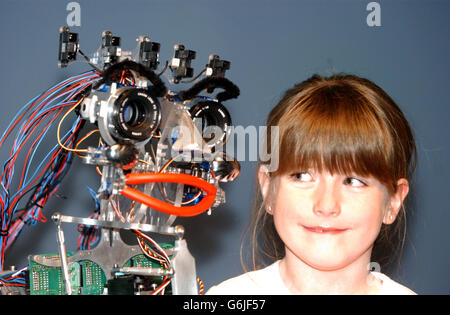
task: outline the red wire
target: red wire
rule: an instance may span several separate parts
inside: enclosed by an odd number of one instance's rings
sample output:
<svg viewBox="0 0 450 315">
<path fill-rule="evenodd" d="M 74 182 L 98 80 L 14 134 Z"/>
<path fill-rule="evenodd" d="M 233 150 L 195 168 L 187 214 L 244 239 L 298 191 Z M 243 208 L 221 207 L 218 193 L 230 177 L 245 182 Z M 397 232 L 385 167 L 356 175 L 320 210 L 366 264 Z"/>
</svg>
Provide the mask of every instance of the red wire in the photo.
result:
<svg viewBox="0 0 450 315">
<path fill-rule="evenodd" d="M 156 294 L 154 293 L 156 292 L 159 290 L 161 290 L 159 289 L 168 285 L 168 283 L 172 280 L 170 279 L 166 280 L 167 278 L 168 277 L 164 277 L 163 280 L 162 284 L 155 289 L 152 294 Z M 159 292 L 157 293 L 160 293 L 161 295 L 162 290 Z"/>
<path fill-rule="evenodd" d="M 18 199 L 27 191 L 29 187 L 32 187 L 35 182 L 44 174 L 49 166 L 53 163 L 56 158 L 60 153 L 62 149 L 63 148 L 61 148 L 57 150 L 50 161 L 45 167 L 41 173 L 24 189 L 22 194 L 18 196 L 16 196 L 11 204 L 10 208 L 8 212 L 10 213 L 14 207 Z M 80 126 L 81 125 L 78 125 L 75 130 L 71 137 L 70 137 L 64 142 L 64 146 L 65 145 L 69 142 L 76 132 Z"/>
<path fill-rule="evenodd" d="M 29 157 L 35 145 L 40 139 L 41 137 L 50 127 L 52 123 L 61 113 L 63 109 L 64 108 L 61 108 L 59 112 L 56 115 L 50 122 L 41 132 L 36 138 L 32 145 L 31 145 L 25 160 L 24 165 L 26 165 Z M 25 166 L 22 171 L 21 178 L 19 183 L 19 187 L 21 187 L 23 183 L 24 175 L 26 170 Z M 17 152 L 18 153 L 22 147 L 25 143 L 24 142 Z M 36 125 L 36 127 L 40 125 L 42 123 L 40 123 Z M 64 107 L 64 105 L 60 106 L 59 107 Z M 33 133 L 30 133 L 30 137 L 31 135 Z"/>
<path fill-rule="evenodd" d="M 69 88 L 59 95 L 41 104 L 38 108 L 34 110 L 33 114 L 29 117 L 28 121 L 34 117 L 36 113 L 37 113 L 41 110 L 39 109 L 43 107 L 47 104 L 55 99 L 57 99 L 61 94 L 70 92 L 74 90 L 86 82 L 87 82 L 93 79 L 91 78 L 86 78 L 79 82 L 78 82 Z M 35 102 L 33 103 L 35 104 L 41 99 L 46 97 L 49 94 L 53 93 L 54 90 L 59 89 L 59 86 L 58 86 L 45 94 L 41 97 Z M 77 78 L 75 78 L 64 84 L 62 86 L 66 85 Z M 69 101 L 70 101 L 77 95 L 73 95 Z M 24 128 L 28 127 L 25 123 Z M 84 89 L 80 91 L 80 92 L 87 88 L 86 86 Z M 23 115 L 18 119 L 20 120 L 23 116 Z"/>
<path fill-rule="evenodd" d="M 51 94 L 56 90 L 60 89 L 63 86 L 67 85 L 71 82 L 79 78 L 75 77 L 68 81 L 60 84 L 51 90 L 48 91 L 31 104 L 22 114 L 10 127 L 6 133 L 3 139 L 0 143 L 0 147 L 1 147 L 4 141 L 8 136 L 10 132 L 14 129 L 15 125 L 19 122 L 30 109 L 42 99 L 46 99 L 47 95 Z M 70 91 L 73 90 L 75 86 L 76 87 L 80 85 L 80 83 L 83 83 L 89 80 L 92 80 L 92 78 L 87 78 L 76 84 L 68 90 L 66 91 Z M 41 109 L 47 102 L 45 102 L 37 109 L 34 110 L 34 113 L 38 113 L 40 107 Z M 30 117 L 30 118 L 34 116 L 34 114 Z"/>
<path fill-rule="evenodd" d="M 0 142 L 0 146 L 2 145 L 4 140 L 8 137 L 9 133 L 14 129 L 14 127 L 24 116 L 34 105 L 34 104 L 38 103 L 40 99 L 44 98 L 49 94 L 55 90 L 59 89 L 63 84 L 61 84 L 59 85 L 50 91 L 49 91 L 43 95 L 37 100 L 30 105 L 27 110 L 25 110 L 23 114 L 17 119 L 9 129 L 6 134 L 2 141 Z M 77 78 L 73 78 L 73 79 L 64 84 L 64 85 L 67 84 L 76 79 Z"/>
<path fill-rule="evenodd" d="M 28 152 L 25 162 L 25 165 L 33 148 L 36 143 L 42 135 L 49 127 L 54 120 L 60 115 L 62 108 L 68 104 L 62 105 L 42 113 L 33 119 L 40 109 L 48 103 L 48 101 L 39 106 L 28 119 L 28 121 L 22 128 L 26 134 L 34 123 L 43 116 L 48 114 L 48 112 L 53 112 L 59 108 L 61 108 L 57 115 L 52 119 L 36 139 L 33 143 Z M 41 120 L 38 124 L 33 127 L 31 132 L 24 141 L 14 155 L 12 155 L 14 147 L 11 148 L 10 159 L 8 165 L 3 172 L 1 177 L 4 177 L 6 173 L 8 179 L 12 172 L 12 168 L 17 158 L 19 153 L 34 131 L 42 122 Z M 51 93 L 63 86 L 68 84 L 78 78 L 74 78 L 69 81 L 59 85 L 45 93 L 28 108 L 9 128 L 0 144 L 0 146 L 2 145 L 4 140 L 8 137 L 9 133 L 13 130 L 15 126 L 34 105 Z M 86 82 L 92 80 L 92 78 L 86 78 L 64 91 L 67 93 L 77 88 Z M 50 162 L 39 175 L 24 191 L 24 194 L 30 186 L 34 184 L 36 180 L 42 176 L 42 175 L 53 162 L 57 155 L 54 155 Z M 15 198 L 9 208 L 8 214 L 10 214 L 16 203 L 23 194 L 21 194 Z M 22 189 L 23 179 L 25 172 L 25 168 L 23 168 L 18 190 Z M 2 209 L 2 214 L 5 207 L 4 199 L 0 198 Z M 41 216 L 37 220 L 44 221 L 45 217 Z M 62 167 L 56 176 L 57 178 L 64 167 Z M 77 95 L 72 96 L 70 100 L 71 100 L 80 93 L 75 94 Z M 52 101 L 60 96 L 57 96 L 49 101 Z M 4 251 L 2 254 L 2 262 L 4 257 Z M 87 86 L 79 92 L 89 87 Z M 3 240 L 5 244 L 6 237 Z M 58 154 L 62 151 L 58 150 Z M 65 165 L 64 161 L 63 166 Z M 45 201 L 47 201 L 47 197 Z"/>
<path fill-rule="evenodd" d="M 51 163 L 47 164 L 46 168 L 41 172 L 39 176 L 35 178 L 35 179 L 31 184 L 27 186 L 27 188 L 31 186 L 37 179 L 39 179 L 46 170 L 49 165 L 50 164 L 51 164 L 56 157 L 57 156 L 54 156 L 51 161 Z M 9 164 L 10 167 L 9 168 L 15 163 L 15 161 L 17 158 L 18 153 L 22 148 L 25 143 L 32 134 L 33 133 L 30 133 L 25 141 L 20 147 L 18 151 L 16 152 L 15 157 L 13 160 L 13 163 Z M 14 208 L 15 202 L 15 200 L 17 200 L 19 196 L 16 196 L 11 204 L 10 209 L 10 210 Z M 25 173 L 22 173 L 22 176 L 20 184 L 18 189 L 19 191 L 22 187 L 23 175 Z M 49 124 L 50 124 L 59 116 L 55 116 L 51 121 Z M 39 125 L 37 125 L 32 129 L 34 129 Z M 58 151 L 59 152 L 61 149 L 58 150 Z M 27 189 L 24 190 L 24 191 L 25 192 Z M 23 194 L 19 195 L 22 196 Z M 37 137 L 36 141 L 38 139 Z M 3 178 L 3 173 L 2 176 Z"/>
<path fill-rule="evenodd" d="M 10 157 L 11 162 L 9 162 L 8 166 L 4 171 L 1 177 L 3 177 L 4 176 L 6 171 L 9 170 L 9 175 L 12 171 L 12 166 L 14 165 L 18 155 L 22 148 L 28 140 L 32 135 L 35 129 L 39 126 L 42 121 L 41 122 L 34 126 L 31 132 L 30 132 L 25 140 L 16 152 L 12 155 L 14 148 L 14 147 L 11 148 Z M 61 105 L 56 108 L 61 108 L 59 112 L 48 124 L 46 128 L 48 128 L 55 119 L 59 116 L 65 105 Z M 43 133 L 45 129 L 41 133 L 36 139 L 32 146 L 33 146 Z M 33 121 L 33 123 L 40 117 L 47 114 L 47 112 L 43 113 Z M 25 169 L 25 167 L 21 175 L 23 176 Z M 25 133 L 29 132 L 28 131 L 27 129 L 24 133 Z M 21 182 L 19 186 L 21 186 L 22 182 L 21 178 Z M 28 160 L 28 155 L 27 158 Z"/>
<path fill-rule="evenodd" d="M 58 189 L 56 188 L 42 199 L 38 201 L 38 204 L 34 207 L 42 208 Z M 10 241 L 10 237 L 14 234 L 16 228 L 21 224 L 18 220 L 12 227 L 13 228 L 9 229 L 8 238 L 4 243 L 3 250 L 7 250 L 6 245 Z M 47 165 L 44 170 L 36 179 L 40 178 L 43 173 L 50 167 L 54 160 L 59 154 L 62 150 L 60 149 L 54 153 L 51 161 Z M 32 216 L 34 220 L 42 222 L 47 222 L 47 218 L 43 215 L 41 210 L 39 209 L 38 213 L 38 217 Z M 58 172 L 53 179 L 56 179 L 65 167 L 67 161 L 68 155 L 66 155 Z M 70 141 L 74 144 L 73 136 L 79 128 L 81 124 L 78 124 L 75 129 L 74 133 L 67 139 L 65 144 Z M 12 204 L 10 210 L 14 207 L 16 202 L 18 202 L 18 198 L 15 198 Z M 20 198 L 28 190 L 24 190 L 24 193 L 17 197 Z M 22 214 L 26 211 L 22 211 L 21 215 Z M 4 252 L 3 253 L 2 257 L 4 257 Z M 34 194 L 36 195 L 39 191 Z M 10 245 L 13 243 L 11 241 Z M 34 182 L 29 185 L 31 185 L 35 182 Z"/>
</svg>

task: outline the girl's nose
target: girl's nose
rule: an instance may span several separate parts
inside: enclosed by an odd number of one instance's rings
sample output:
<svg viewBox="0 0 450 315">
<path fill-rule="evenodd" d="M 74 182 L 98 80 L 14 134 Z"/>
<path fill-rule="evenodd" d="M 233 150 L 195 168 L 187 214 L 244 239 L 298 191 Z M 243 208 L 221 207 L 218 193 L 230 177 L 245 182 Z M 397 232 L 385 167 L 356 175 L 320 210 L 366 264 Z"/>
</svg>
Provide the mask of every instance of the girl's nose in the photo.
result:
<svg viewBox="0 0 450 315">
<path fill-rule="evenodd" d="M 340 192 L 337 181 L 330 176 L 328 176 L 321 179 L 318 184 L 314 196 L 313 210 L 314 214 L 318 216 L 329 217 L 334 217 L 338 216 L 341 212 L 340 203 Z"/>
</svg>

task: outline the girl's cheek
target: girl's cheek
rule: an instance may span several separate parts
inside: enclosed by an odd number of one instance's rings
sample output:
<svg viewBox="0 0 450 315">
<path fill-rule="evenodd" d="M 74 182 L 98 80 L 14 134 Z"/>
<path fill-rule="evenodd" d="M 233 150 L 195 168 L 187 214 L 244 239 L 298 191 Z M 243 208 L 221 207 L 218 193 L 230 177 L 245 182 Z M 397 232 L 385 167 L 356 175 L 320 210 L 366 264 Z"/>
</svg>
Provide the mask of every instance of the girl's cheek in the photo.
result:
<svg viewBox="0 0 450 315">
<path fill-rule="evenodd" d="M 346 202 L 342 204 L 342 210 L 341 215 L 345 215 L 349 222 L 350 221 L 352 225 L 356 227 L 361 226 L 368 226 L 372 225 L 376 226 L 382 222 L 383 214 L 384 202 L 385 201 L 375 195 L 375 198 L 349 198 Z"/>
</svg>

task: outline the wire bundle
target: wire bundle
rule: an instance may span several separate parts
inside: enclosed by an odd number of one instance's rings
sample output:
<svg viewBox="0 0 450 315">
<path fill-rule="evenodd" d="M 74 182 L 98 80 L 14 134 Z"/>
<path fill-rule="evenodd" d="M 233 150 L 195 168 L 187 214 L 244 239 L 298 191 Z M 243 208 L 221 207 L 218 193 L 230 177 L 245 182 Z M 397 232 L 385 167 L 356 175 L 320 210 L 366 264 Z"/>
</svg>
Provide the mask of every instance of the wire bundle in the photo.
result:
<svg viewBox="0 0 450 315">
<path fill-rule="evenodd" d="M 165 252 L 163 248 L 160 245 L 147 235 L 143 233 L 138 230 L 132 230 L 137 235 L 137 239 L 140 247 L 143 253 L 149 257 L 149 258 L 157 261 L 161 264 L 164 269 L 168 269 L 171 264 L 169 256 Z M 170 277 L 164 276 L 161 283 L 152 293 L 152 295 L 164 294 L 166 288 L 170 283 L 172 279 Z M 148 246 L 144 241 L 148 241 L 153 247 Z"/>
<path fill-rule="evenodd" d="M 11 135 L 12 131 L 22 123 L 18 129 L 7 159 L 0 171 L 0 226 L 0 247 L 1 251 L 0 264 L 1 271 L 4 267 L 5 252 L 18 236 L 25 224 L 35 225 L 38 221 L 45 222 L 46 218 L 42 213 L 43 208 L 49 199 L 59 188 L 62 178 L 67 174 L 74 152 L 65 150 L 67 148 L 76 148 L 76 141 L 85 121 L 79 117 L 74 121 L 69 131 L 58 139 L 59 143 L 49 150 L 45 149 L 38 151 L 41 143 L 54 124 L 68 108 L 74 109 L 82 100 L 82 94 L 101 78 L 100 73 L 94 70 L 74 76 L 52 87 L 34 98 L 29 102 L 18 112 L 4 132 L 0 139 L 0 149 L 4 145 L 7 138 Z M 37 152 L 48 152 L 47 154 L 33 167 L 33 160 Z M 23 165 L 19 165 L 19 156 L 24 157 Z"/>
<path fill-rule="evenodd" d="M 100 238 L 100 230 L 101 228 L 97 226 L 92 226 L 79 224 L 78 227 L 79 234 L 77 242 L 77 246 L 78 250 L 88 250 L 93 248 L 99 242 Z M 95 210 L 89 218 L 97 220 L 100 214 L 100 202 L 96 195 L 96 193 L 92 188 L 87 187 L 88 190 L 95 202 Z"/>
<path fill-rule="evenodd" d="M 24 287 L 26 286 L 26 282 L 25 278 L 24 273 L 28 268 L 29 267 L 25 267 L 17 271 L 13 271 L 5 273 L 4 274 L 0 276 L 0 284 L 5 287 Z"/>
</svg>

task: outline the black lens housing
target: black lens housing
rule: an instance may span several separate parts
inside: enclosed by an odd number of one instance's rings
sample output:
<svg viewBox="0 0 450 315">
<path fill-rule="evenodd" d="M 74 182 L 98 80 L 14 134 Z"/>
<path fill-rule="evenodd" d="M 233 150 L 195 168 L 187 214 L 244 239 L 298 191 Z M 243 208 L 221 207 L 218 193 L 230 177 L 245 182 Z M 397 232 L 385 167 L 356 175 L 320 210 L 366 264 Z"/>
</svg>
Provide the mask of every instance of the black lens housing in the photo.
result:
<svg viewBox="0 0 450 315">
<path fill-rule="evenodd" d="M 194 106 L 190 108 L 190 115 L 194 122 L 197 119 L 202 119 L 203 126 L 202 127 L 203 129 L 209 126 L 217 126 L 222 130 L 222 134 L 216 141 L 212 142 L 210 141 L 214 138 L 206 138 L 204 135 L 203 138 L 207 144 L 213 151 L 219 147 L 223 146 L 227 139 L 231 131 L 231 127 L 232 123 L 231 117 L 228 111 L 225 106 L 218 102 L 212 101 L 201 101 Z"/>
<path fill-rule="evenodd" d="M 160 105 L 156 98 L 151 95 L 147 90 L 133 88 L 125 91 L 117 98 L 112 107 L 112 112 L 110 115 L 110 120 L 111 124 L 107 125 L 110 132 L 119 142 L 138 141 L 143 141 L 149 139 L 152 132 L 159 126 L 161 114 L 160 113 Z"/>
</svg>

